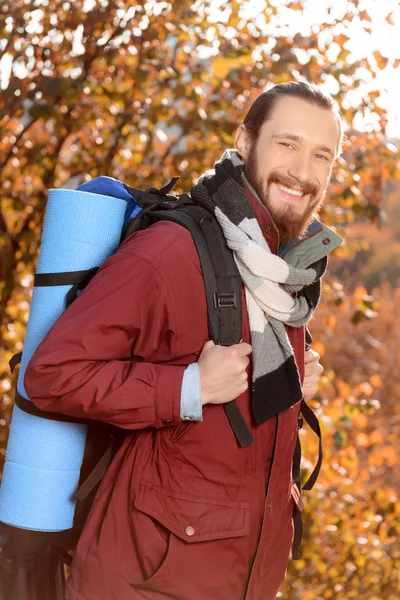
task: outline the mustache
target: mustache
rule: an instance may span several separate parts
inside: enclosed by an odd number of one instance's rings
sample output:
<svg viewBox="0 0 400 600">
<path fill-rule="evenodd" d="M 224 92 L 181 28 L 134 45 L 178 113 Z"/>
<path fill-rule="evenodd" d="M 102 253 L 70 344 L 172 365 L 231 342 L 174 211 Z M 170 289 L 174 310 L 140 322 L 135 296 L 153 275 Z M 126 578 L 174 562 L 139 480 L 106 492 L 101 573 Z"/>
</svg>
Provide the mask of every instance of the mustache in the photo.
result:
<svg viewBox="0 0 400 600">
<path fill-rule="evenodd" d="M 317 196 L 319 189 L 317 185 L 311 182 L 300 182 L 288 176 L 283 175 L 276 173 L 271 173 L 269 176 L 267 181 L 268 187 L 273 183 L 280 184 L 286 187 L 297 189 L 302 192 L 304 195 Z"/>
</svg>

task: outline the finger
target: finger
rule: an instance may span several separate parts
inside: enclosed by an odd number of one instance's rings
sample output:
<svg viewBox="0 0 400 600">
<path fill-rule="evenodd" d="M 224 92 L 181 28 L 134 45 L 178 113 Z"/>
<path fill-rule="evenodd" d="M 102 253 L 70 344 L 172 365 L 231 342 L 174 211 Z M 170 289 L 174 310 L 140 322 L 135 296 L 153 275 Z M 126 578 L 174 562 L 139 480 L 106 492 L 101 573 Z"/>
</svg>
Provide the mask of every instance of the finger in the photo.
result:
<svg viewBox="0 0 400 600">
<path fill-rule="evenodd" d="M 241 358 L 241 362 L 245 370 L 249 366 L 250 362 L 250 358 L 249 360 L 248 356 L 246 356 Z"/>
<path fill-rule="evenodd" d="M 319 363 L 308 363 L 305 368 L 305 377 L 317 376 L 318 377 L 323 373 L 324 369 L 324 367 Z"/>
<path fill-rule="evenodd" d="M 246 356 L 238 359 L 238 372 L 245 372 L 250 362 L 249 358 Z"/>
<path fill-rule="evenodd" d="M 307 388 L 311 387 L 314 388 L 318 388 L 319 382 L 319 377 L 317 376 L 314 376 L 304 379 L 302 388 L 306 387 Z"/>
<path fill-rule="evenodd" d="M 313 373 L 315 374 L 308 375 L 308 376 L 304 378 L 304 384 L 307 385 L 315 384 L 316 386 L 318 383 L 320 378 L 320 374 L 318 373 Z"/>
<path fill-rule="evenodd" d="M 305 362 L 306 364 L 312 362 L 317 362 L 319 361 L 320 357 L 319 353 L 312 349 L 309 349 L 305 354 Z"/>
<path fill-rule="evenodd" d="M 303 395 L 306 400 L 311 400 L 317 394 L 318 390 L 315 386 L 304 386 L 302 389 Z"/>
<path fill-rule="evenodd" d="M 204 350 L 210 349 L 216 346 L 213 340 L 209 340 L 204 344 L 203 349 Z"/>
<path fill-rule="evenodd" d="M 236 347 L 238 351 L 238 355 L 241 357 L 247 356 L 252 353 L 252 347 L 250 344 L 243 342 L 237 345 L 236 346 Z"/>
</svg>

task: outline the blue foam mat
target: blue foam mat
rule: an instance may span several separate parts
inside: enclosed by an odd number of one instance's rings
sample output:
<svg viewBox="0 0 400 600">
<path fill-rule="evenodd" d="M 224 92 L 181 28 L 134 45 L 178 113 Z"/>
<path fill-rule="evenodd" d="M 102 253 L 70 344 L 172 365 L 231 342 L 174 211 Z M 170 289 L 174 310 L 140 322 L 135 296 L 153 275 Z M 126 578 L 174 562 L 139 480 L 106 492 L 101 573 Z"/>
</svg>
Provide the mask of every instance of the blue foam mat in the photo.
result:
<svg viewBox="0 0 400 600">
<path fill-rule="evenodd" d="M 60 531 L 72 527 L 75 506 L 74 493 L 77 487 L 86 439 L 86 426 L 79 424 L 60 422 L 29 415 L 15 406 L 14 408 L 0 493 L 0 521 L 21 528 L 44 531 Z M 78 191 L 64 190 L 50 190 L 44 223 L 37 273 L 51 273 L 84 270 L 101 265 L 118 247 L 127 202 L 118 198 Z M 20 394 L 27 397 L 23 382 L 26 367 L 38 345 L 51 327 L 65 309 L 65 296 L 71 286 L 34 288 L 29 319 L 17 387 Z"/>
</svg>

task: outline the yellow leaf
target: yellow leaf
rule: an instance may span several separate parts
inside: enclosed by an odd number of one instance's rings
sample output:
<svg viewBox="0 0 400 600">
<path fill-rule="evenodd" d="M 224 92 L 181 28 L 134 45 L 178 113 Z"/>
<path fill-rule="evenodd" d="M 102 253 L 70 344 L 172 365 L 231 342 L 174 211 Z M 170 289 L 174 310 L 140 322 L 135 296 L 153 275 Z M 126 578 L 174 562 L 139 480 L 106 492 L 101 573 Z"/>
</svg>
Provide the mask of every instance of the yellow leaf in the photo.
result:
<svg viewBox="0 0 400 600">
<path fill-rule="evenodd" d="M 345 398 L 351 395 L 352 391 L 351 387 L 348 384 L 341 380 L 340 379 L 337 383 L 338 390 L 341 397 Z"/>
<path fill-rule="evenodd" d="M 392 16 L 393 18 L 393 12 L 392 12 L 388 14 L 385 20 L 386 20 L 387 23 L 391 25 L 395 25 L 394 24 Z"/>
<path fill-rule="evenodd" d="M 350 39 L 349 37 L 343 34 L 338 35 L 334 36 L 334 42 L 335 42 L 341 47 Z"/>
<path fill-rule="evenodd" d="M 368 460 L 369 464 L 370 464 L 375 467 L 380 467 L 383 463 L 383 457 L 380 451 L 374 451 L 369 455 Z"/>
<path fill-rule="evenodd" d="M 367 435 L 364 433 L 359 433 L 356 438 L 357 444 L 358 446 L 363 447 L 368 447 L 369 445 L 369 440 L 368 435 Z"/>
<path fill-rule="evenodd" d="M 288 4 L 287 7 L 288 8 L 292 10 L 295 10 L 299 11 L 303 10 L 303 3 L 299 1 L 293 1 Z"/>
<path fill-rule="evenodd" d="M 382 444 L 384 440 L 384 435 L 382 431 L 380 430 L 374 430 L 370 435 L 370 443 L 374 445 L 378 444 Z"/>
<path fill-rule="evenodd" d="M 373 101 L 377 99 L 380 95 L 380 91 L 376 90 L 369 92 L 368 95 Z"/>
<path fill-rule="evenodd" d="M 378 50 L 373 52 L 373 55 L 377 63 L 378 67 L 382 70 L 387 66 L 388 62 L 388 58 L 384 57 Z"/>
<path fill-rule="evenodd" d="M 330 329 L 334 329 L 336 326 L 337 320 L 335 316 L 334 315 L 330 315 L 326 317 L 325 322 L 326 326 Z"/>
<path fill-rule="evenodd" d="M 373 388 L 370 383 L 366 382 L 362 382 L 356 386 L 354 390 L 354 394 L 357 396 L 363 396 L 370 397 L 374 391 Z"/>
<path fill-rule="evenodd" d="M 353 420 L 353 424 L 359 429 L 366 429 L 366 428 L 368 424 L 368 418 L 365 414 L 361 413 L 356 413 L 358 414 L 355 414 L 352 420 Z"/>
<path fill-rule="evenodd" d="M 316 341 L 315 342 L 313 341 L 312 345 L 312 349 L 319 353 L 320 356 L 323 357 L 325 353 L 325 349 L 324 345 L 320 342 Z"/>
<path fill-rule="evenodd" d="M 360 19 L 365 21 L 373 23 L 371 18 L 366 10 L 365 10 L 359 13 L 359 17 Z"/>
<path fill-rule="evenodd" d="M 375 374 L 370 377 L 370 381 L 371 385 L 377 388 L 381 387 L 383 382 L 381 377 L 379 374 Z"/>
<path fill-rule="evenodd" d="M 363 299 L 367 294 L 367 290 L 362 286 L 358 286 L 355 290 L 353 295 L 356 302 L 361 302 Z"/>
<path fill-rule="evenodd" d="M 247 55 L 242 55 L 237 57 L 231 58 L 219 57 L 215 58 L 212 62 L 212 71 L 217 77 L 224 78 L 228 75 L 230 71 L 236 69 L 240 67 L 244 67 L 252 64 L 252 58 L 251 54 Z"/>
<path fill-rule="evenodd" d="M 391 446 L 385 446 L 382 450 L 382 456 L 386 461 L 389 466 L 393 466 L 396 465 L 397 461 L 397 456 L 395 451 L 393 447 Z"/>
</svg>

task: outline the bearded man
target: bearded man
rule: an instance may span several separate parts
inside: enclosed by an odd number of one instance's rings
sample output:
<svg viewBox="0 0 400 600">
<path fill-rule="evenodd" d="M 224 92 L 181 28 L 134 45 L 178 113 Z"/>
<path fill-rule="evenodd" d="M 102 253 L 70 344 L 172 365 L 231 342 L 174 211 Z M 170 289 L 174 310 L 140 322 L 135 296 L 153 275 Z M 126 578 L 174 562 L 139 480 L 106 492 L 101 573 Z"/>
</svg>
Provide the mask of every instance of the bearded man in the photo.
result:
<svg viewBox="0 0 400 600">
<path fill-rule="evenodd" d="M 340 244 L 340 238 L 316 219 L 325 195 L 334 162 L 341 150 L 342 132 L 339 113 L 334 100 L 313 84 L 296 82 L 274 86 L 256 99 L 236 134 L 236 149 L 225 152 L 212 171 L 205 173 L 191 191 L 192 200 L 215 213 L 242 278 L 242 342 L 226 348 L 209 341 L 206 295 L 198 255 L 190 233 L 176 223 L 161 221 L 130 236 L 49 332 L 26 369 L 25 386 L 29 396 L 40 409 L 107 422 L 128 432 L 101 485 L 77 548 L 67 589 L 67 600 L 273 600 L 284 578 L 293 540 L 293 515 L 303 504 L 292 476 L 300 402 L 313 396 L 321 369 L 318 354 L 306 350 L 305 327 L 317 303 L 328 253 Z M 235 399 L 254 441 L 241 448 L 233 433 L 222 405 Z"/>
</svg>

